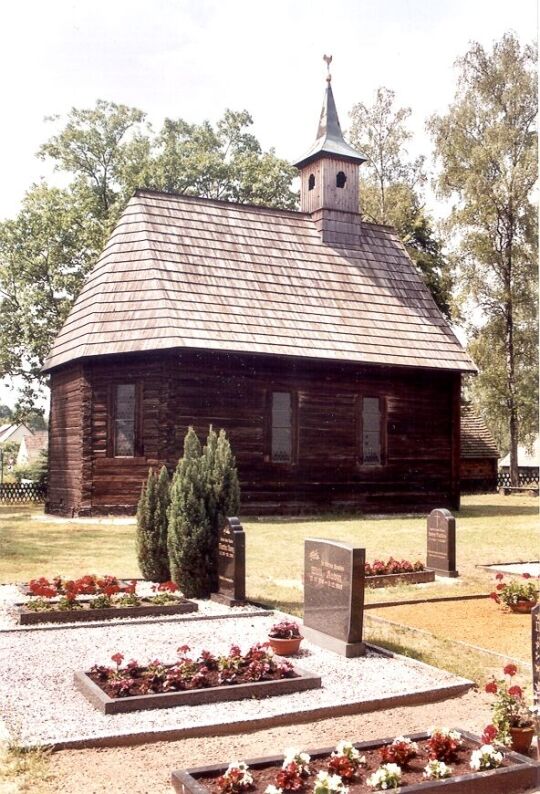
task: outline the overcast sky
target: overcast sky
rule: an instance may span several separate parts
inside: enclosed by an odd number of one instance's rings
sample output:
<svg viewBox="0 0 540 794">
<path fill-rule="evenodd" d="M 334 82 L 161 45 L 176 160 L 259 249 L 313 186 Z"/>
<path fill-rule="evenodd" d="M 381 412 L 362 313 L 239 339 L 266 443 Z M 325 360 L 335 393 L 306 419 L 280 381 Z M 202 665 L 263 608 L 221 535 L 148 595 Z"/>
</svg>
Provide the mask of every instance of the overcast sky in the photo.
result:
<svg viewBox="0 0 540 794">
<path fill-rule="evenodd" d="M 56 0 L 23 0 L 3 6 L 1 14 L 0 73 L 2 77 L 2 98 L 0 219 L 15 214 L 23 194 L 33 181 L 50 174 L 48 166 L 34 157 L 37 148 L 53 131 L 44 116 L 67 113 L 71 107 L 92 107 L 98 97 L 144 109 L 157 129 L 165 117 L 181 117 L 191 122 L 219 119 L 225 108 L 249 110 L 255 121 L 254 131 L 265 148 L 274 147 L 278 155 L 290 160 L 300 155 L 313 143 L 325 85 L 322 53 L 333 54 L 333 87 L 343 128 L 348 127 L 348 113 L 355 102 L 371 103 L 376 87 L 383 85 L 395 90 L 399 104 L 412 107 L 413 153 L 430 154 L 431 145 L 423 126 L 428 115 L 445 110 L 453 96 L 456 73 L 452 65 L 474 39 L 488 47 L 510 29 L 526 42 L 536 37 L 537 23 L 536 0 L 294 0 L 275 0 L 271 3 L 250 0 Z M 0 387 L 0 398 L 13 401 Z"/>
</svg>

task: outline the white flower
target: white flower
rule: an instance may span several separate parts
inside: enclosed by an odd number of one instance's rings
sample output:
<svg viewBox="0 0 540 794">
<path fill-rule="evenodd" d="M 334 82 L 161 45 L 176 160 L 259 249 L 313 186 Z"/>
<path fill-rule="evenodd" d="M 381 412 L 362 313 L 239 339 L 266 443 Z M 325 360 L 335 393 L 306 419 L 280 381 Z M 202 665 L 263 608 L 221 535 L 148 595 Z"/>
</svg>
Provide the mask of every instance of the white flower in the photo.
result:
<svg viewBox="0 0 540 794">
<path fill-rule="evenodd" d="M 426 766 L 423 773 L 423 777 L 427 779 L 442 779 L 450 777 L 452 769 L 442 761 L 434 760 L 430 760 Z"/>
<path fill-rule="evenodd" d="M 359 764 L 365 763 L 365 756 L 360 757 L 359 751 L 355 748 L 351 742 L 344 740 L 340 740 L 336 746 L 336 750 L 332 754 L 333 757 L 345 756 L 352 762 Z"/>
<path fill-rule="evenodd" d="M 390 788 L 397 788 L 401 781 L 402 770 L 397 764 L 391 763 L 380 765 L 380 767 L 365 781 L 371 787 L 380 790 L 387 790 Z"/>
<path fill-rule="evenodd" d="M 230 776 L 231 772 L 236 771 L 241 773 L 237 783 L 241 788 L 247 788 L 253 784 L 253 778 L 249 770 L 249 766 L 244 762 L 236 761 L 232 761 L 224 774 L 225 779 Z"/>
<path fill-rule="evenodd" d="M 330 775 L 327 771 L 320 771 L 316 777 L 313 790 L 313 794 L 348 794 L 349 789 L 344 785 L 340 776 L 335 774 Z"/>
<path fill-rule="evenodd" d="M 433 737 L 433 735 L 439 735 L 447 737 L 456 742 L 461 742 L 461 734 L 457 731 L 453 729 L 449 729 L 446 727 L 432 727 L 429 732 L 430 737 Z"/>
<path fill-rule="evenodd" d="M 282 789 L 273 785 L 268 785 L 266 789 L 265 790 L 264 794 L 282 794 Z"/>
<path fill-rule="evenodd" d="M 403 744 L 407 745 L 411 751 L 418 752 L 418 747 L 417 743 L 413 741 L 408 737 L 399 736 L 393 740 L 392 745 Z"/>
<path fill-rule="evenodd" d="M 290 764 L 294 762 L 298 766 L 300 774 L 309 774 L 310 770 L 309 769 L 310 756 L 307 752 L 302 752 L 295 748 L 289 748 L 284 751 L 284 759 L 282 767 L 284 769 Z"/>
<path fill-rule="evenodd" d="M 503 759 L 503 754 L 499 751 L 495 750 L 492 745 L 482 745 L 478 750 L 473 751 L 471 755 L 470 766 L 473 770 L 478 771 L 500 767 Z"/>
</svg>

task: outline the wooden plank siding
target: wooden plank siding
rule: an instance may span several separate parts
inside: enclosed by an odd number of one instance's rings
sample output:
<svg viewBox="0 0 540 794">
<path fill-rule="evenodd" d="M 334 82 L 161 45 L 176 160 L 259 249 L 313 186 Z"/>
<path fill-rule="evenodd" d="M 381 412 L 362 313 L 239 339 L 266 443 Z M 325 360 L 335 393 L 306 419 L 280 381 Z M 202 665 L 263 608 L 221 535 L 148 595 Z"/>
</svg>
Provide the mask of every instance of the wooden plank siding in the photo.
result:
<svg viewBox="0 0 540 794">
<path fill-rule="evenodd" d="M 210 425 L 227 430 L 238 464 L 242 489 L 242 514 L 298 513 L 340 508 L 382 512 L 457 506 L 459 498 L 459 427 L 454 418 L 459 415 L 459 373 L 349 364 L 242 354 L 188 351 L 104 357 L 54 371 L 51 376 L 52 402 L 48 510 L 70 514 L 133 513 L 149 466 L 167 465 L 172 471 L 182 453 L 183 439 L 189 425 L 193 425 L 203 439 Z M 140 395 L 140 454 L 132 458 L 111 457 L 110 395 L 116 384 L 136 381 Z M 274 391 L 291 391 L 297 404 L 296 458 L 293 464 L 272 463 L 269 456 L 267 421 L 268 394 Z M 383 398 L 386 434 L 384 466 L 361 466 L 358 400 L 360 396 Z"/>
</svg>

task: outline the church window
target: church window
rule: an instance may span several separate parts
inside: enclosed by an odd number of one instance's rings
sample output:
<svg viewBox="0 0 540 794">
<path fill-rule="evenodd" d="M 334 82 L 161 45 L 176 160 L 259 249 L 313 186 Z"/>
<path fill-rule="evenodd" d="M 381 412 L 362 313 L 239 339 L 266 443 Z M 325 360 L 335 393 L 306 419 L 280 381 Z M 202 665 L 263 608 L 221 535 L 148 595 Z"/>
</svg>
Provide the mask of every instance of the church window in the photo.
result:
<svg viewBox="0 0 540 794">
<path fill-rule="evenodd" d="M 308 181 L 308 190 L 313 190 L 315 186 L 315 178 L 314 174 L 310 174 Z"/>
<path fill-rule="evenodd" d="M 347 178 L 345 172 L 341 171 L 337 173 L 336 180 L 336 184 L 337 188 L 344 188 L 346 183 Z"/>
</svg>

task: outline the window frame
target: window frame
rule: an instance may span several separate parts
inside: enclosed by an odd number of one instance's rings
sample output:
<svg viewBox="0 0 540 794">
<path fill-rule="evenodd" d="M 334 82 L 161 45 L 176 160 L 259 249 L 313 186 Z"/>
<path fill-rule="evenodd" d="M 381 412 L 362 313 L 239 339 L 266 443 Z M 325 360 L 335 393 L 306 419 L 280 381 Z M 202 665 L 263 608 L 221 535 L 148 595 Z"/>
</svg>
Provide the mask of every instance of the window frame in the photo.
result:
<svg viewBox="0 0 540 794">
<path fill-rule="evenodd" d="M 264 461 L 280 468 L 291 467 L 297 465 L 298 459 L 298 394 L 296 390 L 285 387 L 282 388 L 276 387 L 267 390 L 266 397 L 265 413 L 264 446 Z M 272 434 L 273 428 L 272 421 L 273 393 L 288 393 L 291 398 L 291 459 L 288 461 L 277 461 L 272 459 Z"/>
<path fill-rule="evenodd" d="M 141 382 L 133 379 L 118 379 L 109 385 L 108 396 L 107 425 L 107 457 L 125 460 L 133 460 L 143 457 L 142 432 L 142 402 L 143 386 Z M 117 396 L 119 387 L 131 385 L 135 386 L 134 415 L 134 434 L 133 455 L 121 455 L 116 453 L 116 445 L 117 439 L 116 430 Z"/>
<path fill-rule="evenodd" d="M 357 444 L 357 462 L 360 467 L 372 470 L 384 467 L 387 463 L 387 403 L 385 397 L 371 393 L 358 394 L 356 401 L 356 412 L 357 432 L 356 436 Z M 364 399 L 377 399 L 379 402 L 379 415 L 380 461 L 376 463 L 364 462 L 363 425 L 363 403 Z"/>
</svg>

